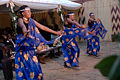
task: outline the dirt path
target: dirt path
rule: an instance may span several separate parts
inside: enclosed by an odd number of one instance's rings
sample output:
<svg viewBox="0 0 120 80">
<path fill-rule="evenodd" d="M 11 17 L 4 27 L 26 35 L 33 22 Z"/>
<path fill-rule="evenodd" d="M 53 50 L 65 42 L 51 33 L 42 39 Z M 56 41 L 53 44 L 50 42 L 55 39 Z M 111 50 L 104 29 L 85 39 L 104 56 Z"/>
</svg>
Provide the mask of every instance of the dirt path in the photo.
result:
<svg viewBox="0 0 120 80">
<path fill-rule="evenodd" d="M 81 51 L 79 60 L 80 62 L 80 69 L 67 69 L 63 67 L 63 56 L 59 57 L 61 58 L 53 59 L 47 59 L 47 64 L 43 65 L 40 66 L 42 67 L 44 74 L 44 79 L 47 80 L 108 80 L 107 78 L 103 77 L 99 71 L 95 69 L 94 68 L 95 65 L 105 57 L 109 55 L 115 54 L 119 54 L 120 52 L 120 48 L 118 47 L 118 43 L 114 42 L 102 42 L 101 45 L 101 49 L 100 54 L 101 52 L 101 57 L 99 58 L 88 56 L 85 54 L 86 48 L 86 43 L 79 43 L 80 49 Z"/>
</svg>

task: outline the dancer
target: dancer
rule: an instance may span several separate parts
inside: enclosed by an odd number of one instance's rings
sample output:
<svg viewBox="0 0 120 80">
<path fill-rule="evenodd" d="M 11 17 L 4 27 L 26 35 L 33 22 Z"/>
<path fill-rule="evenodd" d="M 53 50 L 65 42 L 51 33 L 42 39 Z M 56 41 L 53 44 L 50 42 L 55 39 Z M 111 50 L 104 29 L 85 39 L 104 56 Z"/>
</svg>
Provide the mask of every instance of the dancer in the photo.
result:
<svg viewBox="0 0 120 80">
<path fill-rule="evenodd" d="M 73 12 L 71 12 L 67 14 L 67 18 L 65 23 L 64 26 L 64 31 L 62 39 L 62 50 L 64 57 L 64 67 L 70 68 L 73 67 L 79 67 L 79 55 L 80 51 L 75 39 L 76 36 L 82 37 L 86 39 L 88 39 L 92 36 L 88 36 L 90 35 L 94 33 L 95 33 L 95 31 L 89 32 L 86 28 L 85 26 L 81 25 L 75 21 L 75 16 Z"/>
<path fill-rule="evenodd" d="M 18 24 L 17 29 L 18 35 L 16 37 L 16 45 L 15 52 L 16 50 L 15 59 L 15 68 L 16 76 L 16 80 L 43 80 L 43 75 L 40 65 L 36 56 L 35 50 L 34 47 L 37 46 L 48 44 L 52 44 L 54 41 L 55 40 L 51 41 L 46 41 L 41 35 L 38 29 L 39 28 L 45 31 L 50 32 L 57 35 L 61 35 L 61 31 L 59 31 L 57 32 L 50 29 L 40 24 L 36 21 L 31 18 L 31 11 L 29 7 L 25 5 L 24 5 L 22 6 L 21 6 L 19 10 L 21 15 L 23 15 L 21 16 L 23 17 L 18 19 Z"/>
<path fill-rule="evenodd" d="M 94 35 L 91 39 L 87 40 L 87 54 L 89 55 L 93 55 L 97 57 L 101 55 L 99 55 L 100 45 L 99 36 L 103 37 L 101 38 L 103 39 L 107 31 L 106 30 L 102 24 L 103 23 L 99 20 L 101 19 L 97 19 L 96 21 L 94 13 L 90 13 L 89 15 L 90 17 L 88 21 L 88 30 L 90 31 L 94 30 L 98 25 L 100 27 L 99 31 L 95 32 L 97 33 L 95 34 Z"/>
</svg>

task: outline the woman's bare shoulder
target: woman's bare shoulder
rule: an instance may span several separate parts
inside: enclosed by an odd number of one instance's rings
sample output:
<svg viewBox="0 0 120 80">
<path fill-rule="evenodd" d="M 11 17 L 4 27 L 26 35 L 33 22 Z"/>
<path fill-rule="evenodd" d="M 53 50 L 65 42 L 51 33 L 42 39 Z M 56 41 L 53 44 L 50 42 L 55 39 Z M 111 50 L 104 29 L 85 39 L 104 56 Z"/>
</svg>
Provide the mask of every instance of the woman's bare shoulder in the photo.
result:
<svg viewBox="0 0 120 80">
<path fill-rule="evenodd" d="M 18 18 L 18 21 L 23 21 L 23 19 L 22 18 Z"/>
</svg>

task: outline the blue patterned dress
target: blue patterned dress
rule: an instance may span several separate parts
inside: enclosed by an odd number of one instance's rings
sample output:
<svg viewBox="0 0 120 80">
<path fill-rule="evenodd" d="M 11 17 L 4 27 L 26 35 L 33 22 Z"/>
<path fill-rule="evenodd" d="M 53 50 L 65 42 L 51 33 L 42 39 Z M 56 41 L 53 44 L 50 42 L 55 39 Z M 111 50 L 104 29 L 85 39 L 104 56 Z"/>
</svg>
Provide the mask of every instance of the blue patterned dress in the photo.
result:
<svg viewBox="0 0 120 80">
<path fill-rule="evenodd" d="M 73 28 L 67 28 L 67 26 L 64 30 L 64 34 L 62 38 L 62 50 L 64 57 L 65 65 L 68 67 L 78 66 L 79 62 L 79 59 L 78 61 L 80 51 L 78 45 L 77 44 L 74 36 L 76 36 L 74 33 L 74 32 Z"/>
<path fill-rule="evenodd" d="M 95 37 L 93 36 L 99 34 L 103 39 L 107 31 L 105 30 L 103 25 L 101 24 L 103 23 L 96 23 L 95 26 L 96 26 L 95 28 L 90 30 L 88 28 L 82 29 L 84 28 L 77 28 L 76 25 L 72 25 L 72 27 L 66 26 L 64 30 L 64 33 L 62 39 L 62 51 L 64 56 L 64 60 L 65 66 L 69 68 L 71 67 L 75 67 L 79 66 L 79 56 L 80 52 L 79 48 L 75 39 L 77 35 L 79 37 L 87 40 L 90 41 L 92 40 L 94 42 L 93 38 Z M 89 31 L 93 32 L 91 31 L 95 30 L 95 33 L 94 34 L 90 34 Z M 99 41 L 96 37 L 96 43 L 94 43 L 94 45 L 97 44 L 97 40 Z M 94 49 L 93 51 L 95 51 Z M 98 44 L 99 46 L 99 43 Z"/>
<path fill-rule="evenodd" d="M 43 74 L 39 63 L 36 55 L 34 47 L 40 45 L 41 43 L 44 44 L 53 44 L 54 40 L 52 41 L 48 41 L 43 38 L 35 24 L 33 20 L 33 19 L 30 18 L 29 21 L 28 26 L 26 26 L 30 31 L 30 35 L 32 36 L 27 37 L 22 34 L 21 35 L 17 35 L 16 38 L 16 45 L 15 52 L 16 50 L 15 59 L 15 68 L 16 76 L 16 80 L 43 80 Z"/>
<path fill-rule="evenodd" d="M 88 29 L 89 31 L 93 31 L 96 27 L 99 27 L 99 30 L 95 33 L 91 39 L 87 40 L 87 52 L 86 53 L 90 55 L 99 56 L 100 44 L 99 36 L 103 39 L 105 36 L 107 31 L 104 27 L 101 21 L 98 25 L 98 22 L 95 22 L 93 26 L 90 28 L 89 26 Z"/>
<path fill-rule="evenodd" d="M 77 28 L 76 25 L 72 25 L 71 29 L 70 27 L 65 27 L 64 32 L 62 39 L 62 50 L 64 57 L 64 62 L 66 67 L 70 68 L 71 67 L 75 67 L 79 66 L 79 58 L 80 50 L 75 39 L 77 37 L 75 36 L 81 37 L 85 39 L 89 39 L 93 36 L 89 34 L 88 35 L 88 30 L 86 29 L 81 28 Z"/>
</svg>

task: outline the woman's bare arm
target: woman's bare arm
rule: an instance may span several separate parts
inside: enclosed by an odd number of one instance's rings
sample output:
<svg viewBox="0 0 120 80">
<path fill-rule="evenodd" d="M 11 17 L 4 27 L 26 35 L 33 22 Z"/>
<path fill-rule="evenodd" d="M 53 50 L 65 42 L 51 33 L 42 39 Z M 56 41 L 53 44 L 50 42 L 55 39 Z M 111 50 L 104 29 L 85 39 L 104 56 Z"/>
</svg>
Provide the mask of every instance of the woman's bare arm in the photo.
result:
<svg viewBox="0 0 120 80">
<path fill-rule="evenodd" d="M 17 24 L 17 26 L 18 24 L 20 28 L 22 28 L 23 33 L 26 33 L 27 31 L 26 26 L 25 26 L 22 18 L 19 18 Z"/>
<path fill-rule="evenodd" d="M 94 34 L 95 32 L 95 30 L 91 31 L 93 32 L 88 31 L 89 34 Z"/>
<path fill-rule="evenodd" d="M 75 21 L 70 20 L 72 19 L 67 18 L 67 20 L 68 22 L 76 25 L 82 28 L 86 28 L 84 27 L 77 22 Z"/>
<path fill-rule="evenodd" d="M 24 34 L 24 36 L 28 36 L 30 31 L 28 29 L 28 32 L 22 18 L 19 18 L 17 24 L 18 26 L 19 24 L 20 29 L 21 27 Z"/>
<path fill-rule="evenodd" d="M 40 29 L 45 31 L 48 32 L 58 35 L 61 35 L 61 33 L 62 32 L 58 31 L 57 32 L 43 25 L 38 23 L 38 22 L 34 20 L 35 23 L 38 28 L 40 28 Z"/>
</svg>

